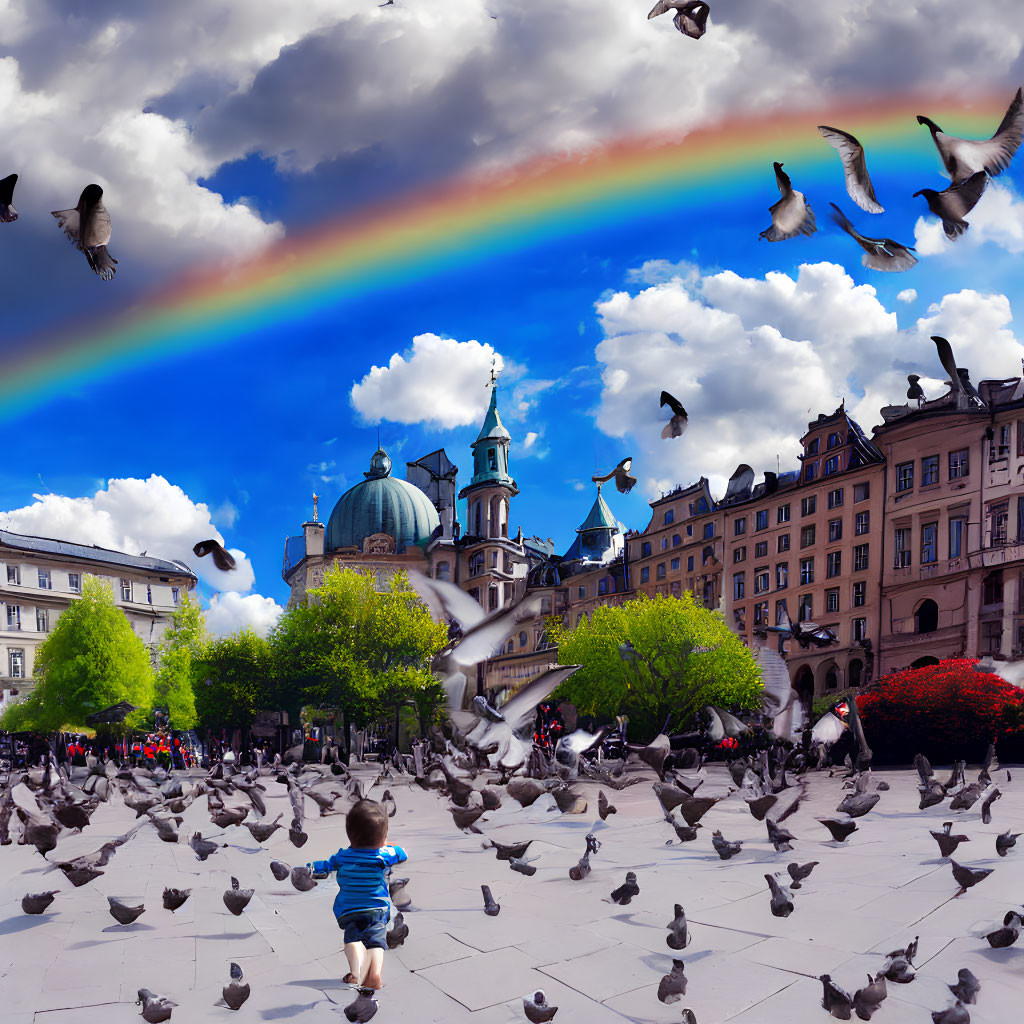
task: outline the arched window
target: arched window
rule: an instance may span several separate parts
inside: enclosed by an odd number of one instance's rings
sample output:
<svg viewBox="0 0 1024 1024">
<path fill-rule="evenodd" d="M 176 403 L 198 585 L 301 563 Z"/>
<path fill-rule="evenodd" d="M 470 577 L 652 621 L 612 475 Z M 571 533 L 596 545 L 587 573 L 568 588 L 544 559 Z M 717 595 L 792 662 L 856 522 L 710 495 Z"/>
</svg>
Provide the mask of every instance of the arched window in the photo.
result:
<svg viewBox="0 0 1024 1024">
<path fill-rule="evenodd" d="M 850 687 L 860 687 L 863 674 L 863 662 L 859 659 L 854 659 L 849 663 L 848 674 Z"/>
<path fill-rule="evenodd" d="M 473 534 L 476 536 L 482 536 L 483 532 L 482 510 L 480 501 L 476 501 L 473 506 L 472 522 L 473 526 Z"/>
<path fill-rule="evenodd" d="M 933 666 L 939 664 L 939 660 L 934 657 L 930 656 L 924 656 L 914 661 L 910 667 L 914 669 Z"/>
<path fill-rule="evenodd" d="M 521 648 L 525 648 L 527 644 L 528 638 L 526 631 L 521 631 L 519 635 L 519 642 Z"/>
<path fill-rule="evenodd" d="M 825 668 L 824 677 L 824 689 L 827 691 L 833 691 L 839 689 L 839 671 L 837 666 L 834 662 L 830 662 Z"/>
<path fill-rule="evenodd" d="M 794 687 L 802 703 L 809 707 L 813 699 L 814 691 L 814 683 L 813 672 L 809 667 L 805 665 L 797 673 Z"/>
<path fill-rule="evenodd" d="M 931 633 L 938 629 L 938 607 L 935 601 L 931 599 L 926 599 L 920 605 L 915 613 L 915 632 L 919 634 Z"/>
</svg>

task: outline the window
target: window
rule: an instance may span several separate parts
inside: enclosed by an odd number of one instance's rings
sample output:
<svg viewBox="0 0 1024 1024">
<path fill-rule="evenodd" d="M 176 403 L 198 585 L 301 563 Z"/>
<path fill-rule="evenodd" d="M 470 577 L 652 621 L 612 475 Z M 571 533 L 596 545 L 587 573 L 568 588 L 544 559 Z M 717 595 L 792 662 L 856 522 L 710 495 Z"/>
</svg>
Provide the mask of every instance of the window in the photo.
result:
<svg viewBox="0 0 1024 1024">
<path fill-rule="evenodd" d="M 801 533 L 801 548 L 805 548 L 814 545 L 815 541 L 815 525 L 810 525 L 802 528 Z"/>
<path fill-rule="evenodd" d="M 688 556 L 687 563 L 687 571 L 693 572 L 694 566 L 694 556 L 690 555 L 692 556 Z"/>
<path fill-rule="evenodd" d="M 490 585 L 488 588 L 488 610 L 493 611 L 497 610 L 498 606 L 498 589 L 496 585 Z"/>
<path fill-rule="evenodd" d="M 586 586 L 578 586 L 577 589 L 578 600 L 582 600 L 586 598 Z"/>
<path fill-rule="evenodd" d="M 755 549 L 754 558 L 762 558 L 767 557 L 767 549 L 768 545 L 766 540 L 755 544 Z"/>
<path fill-rule="evenodd" d="M 768 626 L 768 601 L 759 602 L 754 605 L 754 626 Z"/>
<path fill-rule="evenodd" d="M 834 690 L 838 689 L 839 683 L 839 673 L 836 665 L 833 662 L 826 670 L 824 685 L 826 690 Z"/>
<path fill-rule="evenodd" d="M 648 540 L 642 543 L 641 550 L 641 557 L 646 557 L 650 556 L 651 552 L 651 544 Z"/>
<path fill-rule="evenodd" d="M 762 530 L 767 528 L 768 524 L 768 511 L 765 509 L 756 511 L 756 522 L 755 526 L 756 530 Z"/>
<path fill-rule="evenodd" d="M 938 522 L 930 522 L 922 525 L 921 544 L 921 565 L 937 562 L 937 540 Z"/>
<path fill-rule="evenodd" d="M 8 565 L 7 568 L 7 581 L 9 585 L 20 585 L 21 579 L 20 566 Z"/>
<path fill-rule="evenodd" d="M 854 485 L 854 504 L 868 499 L 870 495 L 870 483 L 866 481 Z"/>
<path fill-rule="evenodd" d="M 828 494 L 827 504 L 829 509 L 834 509 L 843 505 L 843 489 L 839 488 L 831 491 Z"/>
<path fill-rule="evenodd" d="M 649 582 L 649 567 L 641 567 L 640 583 L 645 583 Z"/>
<path fill-rule="evenodd" d="M 686 534 L 689 538 L 693 536 L 693 527 L 691 523 L 686 526 Z"/>
<path fill-rule="evenodd" d="M 990 544 L 993 547 L 1006 545 L 1007 539 L 1008 513 L 1008 502 L 1004 501 L 990 506 L 989 510 Z"/>
<path fill-rule="evenodd" d="M 856 618 L 852 620 L 852 640 L 857 642 L 864 641 L 867 636 L 867 618 Z"/>
<path fill-rule="evenodd" d="M 826 607 L 826 613 L 838 613 L 839 609 L 839 588 L 830 588 L 825 591 Z"/>
<path fill-rule="evenodd" d="M 962 554 L 965 519 L 961 518 L 951 518 L 949 521 L 949 559 L 959 558 Z"/>
<path fill-rule="evenodd" d="M 525 631 L 521 631 L 519 635 L 519 643 L 521 648 L 526 647 L 528 640 L 528 636 Z"/>
<path fill-rule="evenodd" d="M 806 558 L 800 560 L 800 579 L 801 585 L 809 584 L 814 582 L 814 558 Z"/>
<path fill-rule="evenodd" d="M 21 605 L 7 604 L 7 630 L 17 631 L 21 629 Z"/>
<path fill-rule="evenodd" d="M 800 595 L 798 610 L 798 621 L 806 621 L 811 620 L 813 613 L 813 600 L 811 594 Z"/>
<path fill-rule="evenodd" d="M 69 590 L 74 593 L 81 593 L 81 576 L 77 573 L 68 573 L 68 580 Z"/>
<path fill-rule="evenodd" d="M 921 482 L 922 487 L 937 484 L 939 483 L 939 455 L 933 455 L 922 458 Z"/>
<path fill-rule="evenodd" d="M 993 436 L 989 444 L 989 464 L 999 461 L 1007 460 L 1009 448 L 1010 429 L 1009 424 L 1004 424 L 995 428 Z"/>
<path fill-rule="evenodd" d="M 801 515 L 805 517 L 816 512 L 816 496 L 809 496 L 802 499 L 801 504 Z"/>
<path fill-rule="evenodd" d="M 678 557 L 671 559 L 671 566 L 672 571 L 678 571 L 680 568 L 680 559 Z"/>
<path fill-rule="evenodd" d="M 767 592 L 770 588 L 770 575 L 767 568 L 758 568 L 755 572 L 754 594 L 761 594 Z"/>
<path fill-rule="evenodd" d="M 1024 420 L 1017 420 L 1017 456 L 1024 456 Z M 1022 646 L 1019 643 L 1018 647 Z"/>
<path fill-rule="evenodd" d="M 790 535 L 787 533 L 779 536 L 777 542 L 777 553 L 782 553 L 790 550 Z"/>
<path fill-rule="evenodd" d="M 1002 641 L 1003 624 L 1001 620 L 981 622 L 981 654 L 996 654 L 1000 652 Z"/>
<path fill-rule="evenodd" d="M 25 678 L 24 653 L 24 649 L 13 648 L 9 648 L 9 676 L 16 679 Z"/>
<path fill-rule="evenodd" d="M 777 510 L 777 523 L 781 524 L 790 522 L 790 504 L 780 505 Z"/>
<path fill-rule="evenodd" d="M 48 609 L 42 608 L 37 608 L 36 613 L 36 631 L 44 633 L 49 632 L 49 622 Z"/>
<path fill-rule="evenodd" d="M 660 580 L 666 578 L 666 563 L 658 563 L 656 571 L 656 578 Z"/>
<path fill-rule="evenodd" d="M 40 589 L 51 590 L 52 586 L 51 575 L 50 570 L 38 569 L 38 586 Z"/>
<path fill-rule="evenodd" d="M 894 538 L 894 568 L 905 568 L 911 566 L 910 533 L 910 528 L 896 528 Z"/>
<path fill-rule="evenodd" d="M 702 565 L 706 566 L 707 565 L 714 560 L 714 550 L 712 546 L 707 546 L 702 549 Z"/>
<path fill-rule="evenodd" d="M 825 462 L 824 467 L 824 475 L 832 475 L 839 471 L 839 455 L 829 457 Z"/>
<path fill-rule="evenodd" d="M 828 526 L 829 530 L 829 543 L 841 540 L 842 536 L 842 520 L 840 519 L 829 520 Z"/>
<path fill-rule="evenodd" d="M 806 449 L 806 453 L 809 455 L 813 455 L 818 453 L 820 440 L 819 438 L 815 438 L 809 442 Z"/>
<path fill-rule="evenodd" d="M 809 482 L 814 480 L 817 474 L 817 462 L 810 462 L 805 464 L 804 469 L 804 473 L 805 481 Z"/>
<path fill-rule="evenodd" d="M 777 626 L 781 626 L 786 618 L 788 618 L 787 600 L 784 597 L 783 599 L 777 600 L 775 604 L 775 623 Z"/>
<path fill-rule="evenodd" d="M 120 582 L 121 594 L 122 601 L 132 601 L 132 580 L 121 578 Z"/>
<path fill-rule="evenodd" d="M 664 514 L 664 524 L 666 525 L 671 524 L 674 520 L 674 509 L 667 509 Z"/>
<path fill-rule="evenodd" d="M 1003 578 L 1001 570 L 995 570 L 987 575 L 983 581 L 983 604 L 987 607 L 1002 605 L 1003 601 Z"/>
<path fill-rule="evenodd" d="M 703 534 L 703 539 L 710 539 L 714 537 L 714 529 L 715 527 L 713 522 L 709 522 L 704 525 Z"/>
<path fill-rule="evenodd" d="M 672 547 L 677 547 L 681 545 L 681 539 L 679 534 L 673 534 L 672 541 Z"/>
<path fill-rule="evenodd" d="M 147 600 L 147 604 L 153 604 L 152 590 L 151 585 L 147 584 L 146 592 Z"/>
<path fill-rule="evenodd" d="M 468 564 L 470 577 L 482 574 L 484 570 L 484 555 L 482 551 L 471 556 Z"/>
<path fill-rule="evenodd" d="M 949 453 L 949 480 L 956 479 L 965 477 L 969 475 L 969 449 L 963 449 Z"/>
<path fill-rule="evenodd" d="M 608 593 L 608 587 L 609 581 L 607 577 L 600 579 L 598 586 L 598 595 L 604 595 Z"/>
<path fill-rule="evenodd" d="M 746 530 L 746 516 L 742 517 L 737 517 L 734 522 L 734 536 L 739 536 L 745 534 Z"/>
<path fill-rule="evenodd" d="M 870 512 L 865 511 L 856 513 L 855 520 L 855 536 L 861 536 L 870 532 Z"/>
<path fill-rule="evenodd" d="M 904 492 L 912 489 L 914 481 L 914 462 L 905 462 L 896 466 L 896 492 Z"/>
<path fill-rule="evenodd" d="M 734 600 L 742 600 L 745 596 L 745 573 L 741 572 L 733 575 Z"/>
<path fill-rule="evenodd" d="M 776 565 L 776 589 L 785 589 L 788 585 L 788 563 L 781 563 Z"/>
<path fill-rule="evenodd" d="M 488 467 L 489 471 L 497 471 L 497 466 L 496 449 L 492 448 L 488 448 Z"/>
<path fill-rule="evenodd" d="M 734 564 L 745 560 L 746 556 L 746 546 L 740 546 L 734 549 Z M 692 570 L 692 565 L 690 567 Z"/>
<path fill-rule="evenodd" d="M 867 571 L 869 567 L 869 544 L 862 544 L 854 547 L 854 572 L 858 572 Z"/>
<path fill-rule="evenodd" d="M 852 599 L 852 603 L 853 607 L 861 607 L 865 605 L 866 601 L 866 581 L 859 581 L 853 584 Z"/>
<path fill-rule="evenodd" d="M 826 574 L 827 578 L 835 578 L 841 575 L 841 563 L 842 553 L 839 551 L 827 553 Z"/>
</svg>

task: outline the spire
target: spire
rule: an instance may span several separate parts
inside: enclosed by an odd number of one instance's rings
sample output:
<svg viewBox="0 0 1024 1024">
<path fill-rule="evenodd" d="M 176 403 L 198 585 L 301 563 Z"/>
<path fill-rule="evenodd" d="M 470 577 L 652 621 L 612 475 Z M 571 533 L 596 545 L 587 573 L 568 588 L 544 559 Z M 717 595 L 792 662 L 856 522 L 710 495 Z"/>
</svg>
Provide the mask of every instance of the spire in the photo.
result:
<svg viewBox="0 0 1024 1024">
<path fill-rule="evenodd" d="M 477 442 L 490 438 L 497 439 L 510 440 L 511 436 L 502 423 L 497 408 L 497 387 L 496 382 L 492 380 L 489 406 L 482 426 L 477 438 Z"/>
</svg>

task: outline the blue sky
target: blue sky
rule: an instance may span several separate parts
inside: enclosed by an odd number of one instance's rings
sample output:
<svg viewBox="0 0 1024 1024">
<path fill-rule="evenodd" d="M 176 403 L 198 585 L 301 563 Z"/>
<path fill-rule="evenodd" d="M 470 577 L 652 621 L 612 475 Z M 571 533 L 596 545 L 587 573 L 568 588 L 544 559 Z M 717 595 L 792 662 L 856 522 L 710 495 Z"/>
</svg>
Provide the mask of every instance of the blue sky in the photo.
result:
<svg viewBox="0 0 1024 1024">
<path fill-rule="evenodd" d="M 885 216 L 863 214 L 845 195 L 838 159 L 805 169 L 778 153 L 817 213 L 817 235 L 775 244 L 757 241 L 777 194 L 770 164 L 756 186 L 708 204 L 698 190 L 647 216 L 475 263 L 189 354 L 77 386 L 6 423 L 0 482 L 0 526 L 178 557 L 211 532 L 245 556 L 234 579 L 201 567 L 206 598 L 221 590 L 216 627 L 267 626 L 287 596 L 280 574 L 283 541 L 308 516 L 315 489 L 325 516 L 343 491 L 361 478 L 379 436 L 398 466 L 441 445 L 466 474 L 492 351 L 504 364 L 500 408 L 513 437 L 512 468 L 520 487 L 511 524 L 567 547 L 593 500 L 589 476 L 633 454 L 637 490 L 608 498 L 621 521 L 642 529 L 658 490 L 708 474 L 718 484 L 743 460 L 759 471 L 792 464 L 805 420 L 846 400 L 868 430 L 880 405 L 901 402 L 909 371 L 937 389 L 943 377 L 927 335 L 944 333 L 975 378 L 1018 374 L 1024 349 L 1014 333 L 1024 236 L 1019 163 L 994 183 L 971 217 L 972 231 L 953 250 L 939 244 L 917 188 L 943 186 L 928 133 L 911 121 L 921 159 L 868 158 Z M 0 268 L 8 285 L 0 352 L 30 345 L 35 331 L 129 308 L 155 287 L 204 262 L 244 258 L 285 233 L 448 178 L 654 131 L 684 132 L 737 113 L 828 101 L 811 83 L 824 82 L 837 100 L 878 90 L 1013 92 L 1023 75 L 1019 22 L 1006 2 L 979 3 L 971 31 L 936 44 L 929 25 L 941 5 L 925 2 L 899 19 L 880 2 L 841 44 L 833 28 L 858 4 L 840 0 L 781 32 L 782 3 L 717 5 L 704 40 L 688 40 L 632 3 L 569 0 L 559 12 L 509 0 L 496 23 L 479 0 L 397 5 L 394 13 L 361 3 L 283 4 L 260 20 L 239 0 L 146 15 L 117 0 L 92 5 L 47 0 L 18 5 L 0 40 L 0 91 L 17 110 L 6 159 L 23 176 L 14 199 L 23 219 L 0 227 Z M 113 282 L 100 282 L 61 236 L 47 210 L 73 204 L 82 185 L 102 180 L 114 227 L 110 250 L 122 261 Z M 828 201 L 838 202 L 863 231 L 918 245 L 921 263 L 907 274 L 884 275 L 860 266 L 860 250 L 827 219 Z M 660 386 L 674 390 L 691 411 L 691 430 L 678 442 L 660 441 Z M 388 367 L 371 409 L 353 407 L 353 390 L 374 367 Z M 652 85 L 668 77 L 690 103 L 650 103 Z M 425 372 L 436 385 L 428 399 L 410 389 Z M 206 30 L 197 44 L 182 21 L 192 19 Z M 900 61 L 879 58 L 899 46 Z"/>
</svg>

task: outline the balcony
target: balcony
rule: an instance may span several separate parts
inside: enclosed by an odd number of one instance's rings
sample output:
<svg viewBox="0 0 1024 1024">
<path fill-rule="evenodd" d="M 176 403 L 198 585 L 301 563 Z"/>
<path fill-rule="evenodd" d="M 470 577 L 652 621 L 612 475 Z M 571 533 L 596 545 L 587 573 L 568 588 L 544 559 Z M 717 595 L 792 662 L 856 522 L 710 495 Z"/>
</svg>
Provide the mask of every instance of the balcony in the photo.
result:
<svg viewBox="0 0 1024 1024">
<path fill-rule="evenodd" d="M 1024 543 L 1016 541 L 983 549 L 970 554 L 971 568 L 998 566 L 1009 562 L 1024 561 Z"/>
</svg>

